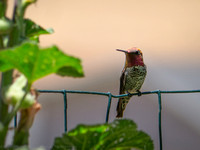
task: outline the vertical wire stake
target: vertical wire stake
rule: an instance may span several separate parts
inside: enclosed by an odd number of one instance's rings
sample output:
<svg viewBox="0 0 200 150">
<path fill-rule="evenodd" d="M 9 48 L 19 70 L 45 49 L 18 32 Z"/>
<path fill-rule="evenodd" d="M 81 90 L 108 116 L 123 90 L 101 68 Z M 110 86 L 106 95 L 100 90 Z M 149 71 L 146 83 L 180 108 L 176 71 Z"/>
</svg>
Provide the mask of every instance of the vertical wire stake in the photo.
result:
<svg viewBox="0 0 200 150">
<path fill-rule="evenodd" d="M 17 113 L 14 118 L 14 128 L 18 127 L 17 126 Z"/>
<path fill-rule="evenodd" d="M 104 122 L 108 123 L 110 110 L 112 97 L 111 93 L 109 91 L 108 95 L 109 93 L 108 99 L 108 103 L 106 117 L 106 121 Z"/>
<path fill-rule="evenodd" d="M 159 140 L 160 150 L 162 150 L 162 127 L 161 123 L 163 122 L 161 122 L 162 116 L 161 115 L 162 107 L 161 94 L 160 89 L 157 94 L 158 94 L 158 97 L 159 111 L 158 117 L 159 121 L 158 119 L 159 127 Z"/>
<path fill-rule="evenodd" d="M 64 106 L 64 131 L 67 132 L 67 95 L 66 90 L 63 90 Z"/>
</svg>

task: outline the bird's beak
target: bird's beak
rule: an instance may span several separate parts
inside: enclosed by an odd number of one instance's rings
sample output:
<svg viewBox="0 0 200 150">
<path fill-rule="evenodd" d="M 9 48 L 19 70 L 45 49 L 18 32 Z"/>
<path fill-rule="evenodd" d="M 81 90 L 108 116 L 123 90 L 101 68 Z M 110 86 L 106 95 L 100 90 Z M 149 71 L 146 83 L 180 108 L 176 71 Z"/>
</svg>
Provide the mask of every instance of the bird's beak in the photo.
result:
<svg viewBox="0 0 200 150">
<path fill-rule="evenodd" d="M 141 54 L 137 52 L 139 51 L 135 50 L 131 50 L 133 51 L 125 50 L 117 49 L 115 50 L 127 53 L 137 54 Z"/>
<path fill-rule="evenodd" d="M 115 50 L 123 52 L 128 53 L 128 51 L 119 49 L 117 49 Z"/>
</svg>

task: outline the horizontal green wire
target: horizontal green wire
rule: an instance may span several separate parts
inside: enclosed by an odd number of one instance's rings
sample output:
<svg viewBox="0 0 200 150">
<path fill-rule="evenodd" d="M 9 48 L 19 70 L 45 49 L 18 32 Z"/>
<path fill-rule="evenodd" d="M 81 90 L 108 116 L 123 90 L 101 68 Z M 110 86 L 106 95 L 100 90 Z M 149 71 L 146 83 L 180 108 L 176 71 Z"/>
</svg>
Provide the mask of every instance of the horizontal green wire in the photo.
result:
<svg viewBox="0 0 200 150">
<path fill-rule="evenodd" d="M 106 92 L 99 92 L 91 91 L 87 91 L 71 90 L 37 90 L 38 92 L 43 93 L 69 93 L 84 94 L 90 94 L 101 95 L 110 96 L 111 94 L 111 97 L 115 98 L 126 97 L 124 96 L 134 95 L 138 95 L 138 93 L 130 94 L 114 95 L 109 92 L 105 93 Z M 173 91 L 169 91 L 153 90 L 155 91 L 151 91 L 141 92 L 142 95 L 152 94 L 163 93 L 172 93 L 170 94 L 177 93 L 196 93 L 200 92 L 200 90 L 181 90 Z"/>
<path fill-rule="evenodd" d="M 106 92 L 100 92 L 88 91 L 70 90 L 38 90 L 38 92 L 43 93 L 62 93 L 64 96 L 64 104 L 65 102 L 64 109 L 64 122 L 65 132 L 67 132 L 67 98 L 66 94 L 68 93 L 85 94 L 102 95 L 107 96 L 108 98 L 108 103 L 106 115 L 106 123 L 108 123 L 109 117 L 110 108 L 111 104 L 112 97 L 115 98 L 125 97 L 131 95 L 136 95 L 143 94 L 141 95 L 153 94 L 157 94 L 158 96 L 159 110 L 158 117 L 159 135 L 159 140 L 160 150 L 162 150 L 162 135 L 161 114 L 162 106 L 161 97 L 161 93 L 166 94 L 184 93 L 196 93 L 200 92 L 200 90 L 186 90 L 168 91 L 163 91 L 159 90 L 149 91 L 138 93 L 130 94 L 114 95 L 109 92 L 105 93 Z"/>
</svg>

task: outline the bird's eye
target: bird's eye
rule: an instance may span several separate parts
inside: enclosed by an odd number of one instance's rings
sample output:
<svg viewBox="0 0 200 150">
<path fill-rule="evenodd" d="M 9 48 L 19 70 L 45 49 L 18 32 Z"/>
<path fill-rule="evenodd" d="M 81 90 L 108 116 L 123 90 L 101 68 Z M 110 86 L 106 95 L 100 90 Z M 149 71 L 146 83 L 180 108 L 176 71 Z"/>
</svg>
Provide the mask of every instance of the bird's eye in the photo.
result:
<svg viewBox="0 0 200 150">
<path fill-rule="evenodd" d="M 136 51 L 136 54 L 139 55 L 140 55 L 140 51 Z"/>
</svg>

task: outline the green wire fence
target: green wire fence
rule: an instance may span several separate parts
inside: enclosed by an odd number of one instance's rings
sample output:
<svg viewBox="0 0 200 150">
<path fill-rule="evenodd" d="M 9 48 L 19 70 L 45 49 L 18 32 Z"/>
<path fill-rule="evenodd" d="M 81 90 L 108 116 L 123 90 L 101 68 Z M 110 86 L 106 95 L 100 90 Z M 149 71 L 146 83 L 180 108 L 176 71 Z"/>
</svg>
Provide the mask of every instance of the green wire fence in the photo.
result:
<svg viewBox="0 0 200 150">
<path fill-rule="evenodd" d="M 100 95 L 107 96 L 108 98 L 108 100 L 107 109 L 105 122 L 108 123 L 109 119 L 110 108 L 111 106 L 112 98 L 117 98 L 129 96 L 129 94 L 118 95 L 114 95 L 109 92 L 105 93 L 101 92 L 83 91 L 67 90 L 38 90 L 38 92 L 43 93 L 59 93 L 63 95 L 64 105 L 64 131 L 67 132 L 67 93 L 84 94 Z M 171 91 L 166 91 L 157 90 L 153 91 L 149 91 L 140 93 L 143 95 L 152 94 L 157 94 L 158 98 L 158 110 L 159 108 L 158 114 L 159 138 L 159 144 L 160 150 L 164 149 L 163 148 L 162 143 L 162 107 L 161 95 L 164 94 L 184 93 L 199 93 L 200 91 L 200 90 L 189 90 Z M 17 125 L 17 119 L 15 118 L 14 123 L 15 128 Z M 138 95 L 138 93 L 133 93 L 135 94 L 130 94 L 133 95 Z"/>
</svg>

